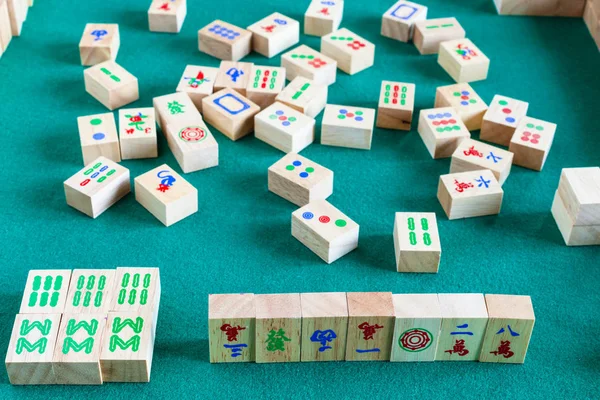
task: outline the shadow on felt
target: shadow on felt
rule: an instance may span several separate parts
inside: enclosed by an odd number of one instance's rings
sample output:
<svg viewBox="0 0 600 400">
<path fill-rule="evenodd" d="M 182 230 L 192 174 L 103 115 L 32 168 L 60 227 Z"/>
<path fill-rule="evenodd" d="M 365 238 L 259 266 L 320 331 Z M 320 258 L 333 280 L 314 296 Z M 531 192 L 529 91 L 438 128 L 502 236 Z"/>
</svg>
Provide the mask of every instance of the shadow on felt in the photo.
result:
<svg viewBox="0 0 600 400">
<path fill-rule="evenodd" d="M 374 235 L 361 235 L 359 238 L 359 243 L 358 248 L 348 255 L 353 255 L 359 262 L 362 265 L 388 271 L 395 271 L 396 269 L 393 261 L 395 258 L 394 251 L 393 236 L 389 234 L 378 234 Z"/>
</svg>

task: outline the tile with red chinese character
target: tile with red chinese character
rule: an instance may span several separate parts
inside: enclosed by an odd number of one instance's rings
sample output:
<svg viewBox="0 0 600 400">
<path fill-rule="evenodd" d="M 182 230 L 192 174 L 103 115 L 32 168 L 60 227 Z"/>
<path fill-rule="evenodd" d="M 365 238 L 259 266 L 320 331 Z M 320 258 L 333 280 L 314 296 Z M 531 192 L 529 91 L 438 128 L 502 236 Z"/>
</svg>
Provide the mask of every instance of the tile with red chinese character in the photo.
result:
<svg viewBox="0 0 600 400">
<path fill-rule="evenodd" d="M 318 84 L 328 86 L 336 82 L 337 61 L 305 45 L 302 45 L 282 55 L 281 60 L 281 66 L 285 68 L 288 80 L 292 80 L 298 76 L 302 76 L 311 80 Z"/>
<path fill-rule="evenodd" d="M 146 108 L 124 109 L 119 110 L 119 134 L 121 154 L 121 158 L 124 160 L 130 159 L 153 158 L 157 157 L 157 138 L 155 116 L 155 110 L 151 107 Z"/>
<path fill-rule="evenodd" d="M 444 175 L 440 176 L 437 195 L 439 201 L 446 214 L 450 220 L 464 218 L 499 214 L 501 208 L 503 196 L 503 190 L 493 174 L 490 170 L 480 170 Z"/>
<path fill-rule="evenodd" d="M 338 68 L 348 74 L 352 75 L 372 66 L 374 62 L 375 50 L 375 45 L 345 28 L 342 28 L 321 38 L 321 53 L 332 58 L 337 61 Z"/>
<path fill-rule="evenodd" d="M 149 31 L 154 32 L 179 33 L 181 29 L 187 14 L 187 0 L 153 0 L 148 10 Z"/>
<path fill-rule="evenodd" d="M 517 127 L 509 145 L 509 149 L 514 155 L 513 164 L 538 171 L 542 170 L 549 152 L 552 145 L 556 129 L 556 124 L 529 117 L 524 117 Z"/>
<path fill-rule="evenodd" d="M 209 346 L 211 363 L 234 362 L 251 362 L 255 360 L 255 320 L 256 314 L 254 294 L 244 293 L 240 294 L 209 294 Z"/>
<path fill-rule="evenodd" d="M 464 139 L 458 146 L 452 155 L 450 169 L 450 173 L 454 173 L 484 169 L 488 169 L 493 172 L 500 185 L 504 183 L 510 174 L 513 158 L 513 153 L 494 146 L 470 139 Z"/>
<path fill-rule="evenodd" d="M 442 319 L 436 356 L 435 361 L 475 361 L 479 359 L 485 332 L 488 321 L 488 314 L 483 294 L 439 294 L 438 296 Z"/>
<path fill-rule="evenodd" d="M 502 295 L 485 294 L 485 297 L 489 318 L 479 359 L 480 362 L 508 363 L 524 363 L 535 321 L 535 316 L 530 296 Z"/>
<path fill-rule="evenodd" d="M 254 129 L 256 138 L 286 153 L 292 152 L 297 153 L 313 143 L 314 137 L 315 120 L 288 106 L 278 102 L 275 103 L 263 110 L 254 117 Z"/>
<path fill-rule="evenodd" d="M 97 217 L 123 197 L 130 192 L 130 174 L 128 169 L 104 157 L 99 157 L 88 165 L 64 182 L 64 187 L 67 204 L 87 215 L 93 218 Z"/>
<path fill-rule="evenodd" d="M 183 92 L 187 94 L 200 112 L 202 111 L 202 99 L 207 96 L 213 94 L 214 86 L 219 72 L 218 68 L 191 65 L 187 65 L 175 92 Z"/>
<path fill-rule="evenodd" d="M 198 210 L 198 190 L 166 164 L 164 164 L 156 168 L 136 177 L 134 181 L 135 185 L 135 196 L 137 201 L 167 227 L 197 212 Z"/>
<path fill-rule="evenodd" d="M 249 26 L 247 30 L 252 32 L 252 49 L 258 53 L 270 58 L 278 54 L 299 42 L 299 34 L 300 26 L 299 22 L 282 14 L 276 12 Z"/>
<path fill-rule="evenodd" d="M 344 6 L 344 0 L 331 0 L 327 1 L 317 0 L 313 0 L 309 5 L 304 15 L 304 34 L 321 37 L 338 29 L 342 21 Z"/>
</svg>

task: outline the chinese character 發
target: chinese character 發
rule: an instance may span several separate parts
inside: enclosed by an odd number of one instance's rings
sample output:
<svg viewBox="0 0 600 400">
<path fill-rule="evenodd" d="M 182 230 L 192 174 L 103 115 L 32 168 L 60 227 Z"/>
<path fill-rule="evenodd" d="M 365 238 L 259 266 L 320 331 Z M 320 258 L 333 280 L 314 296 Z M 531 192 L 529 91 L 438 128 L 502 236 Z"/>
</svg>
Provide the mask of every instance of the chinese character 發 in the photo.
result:
<svg viewBox="0 0 600 400">
<path fill-rule="evenodd" d="M 460 339 L 462 340 L 456 340 L 455 344 L 451 350 L 446 350 L 445 353 L 454 354 L 456 354 L 461 357 L 466 355 L 470 352 L 466 348 L 465 344 L 465 340 Z"/>
<path fill-rule="evenodd" d="M 144 129 L 140 126 L 145 124 L 146 123 L 142 120 L 148 117 L 146 116 L 148 115 L 142 115 L 142 113 L 138 111 L 137 115 L 130 115 L 128 114 L 124 116 L 129 119 L 130 123 L 127 125 L 131 126 L 135 126 L 136 130 L 144 131 Z"/>
<path fill-rule="evenodd" d="M 267 340 L 265 341 L 267 344 L 267 351 L 285 351 L 285 347 L 284 342 L 292 340 L 285 336 L 285 332 L 280 328 L 278 331 L 272 330 L 269 332 Z"/>
<path fill-rule="evenodd" d="M 468 150 L 464 151 L 463 152 L 465 156 L 477 156 L 481 158 L 483 157 L 483 154 L 474 148 L 474 146 L 471 146 Z"/>
<path fill-rule="evenodd" d="M 245 327 L 239 326 L 239 325 L 236 327 L 229 324 L 223 324 L 220 328 L 220 330 L 226 333 L 228 342 L 229 341 L 238 341 L 237 337 L 239 333 L 239 331 L 244 330 L 247 328 Z"/>
<path fill-rule="evenodd" d="M 474 186 L 472 183 L 460 182 L 456 179 L 455 178 L 454 182 L 456 186 L 456 191 L 458 191 L 460 193 L 464 192 L 464 190 L 471 188 L 475 187 Z"/>
<path fill-rule="evenodd" d="M 249 346 L 246 344 L 240 344 L 230 345 L 224 344 L 224 347 L 228 349 L 231 349 L 232 353 L 231 356 L 234 358 L 239 356 L 242 355 L 242 349 Z"/>
<path fill-rule="evenodd" d="M 328 342 L 332 342 L 337 336 L 333 330 L 329 329 L 324 331 L 318 330 L 315 331 L 310 338 L 311 342 L 316 342 L 321 344 L 321 347 L 319 348 L 319 352 L 323 352 L 327 349 L 331 349 L 332 347 L 327 345 Z"/>
<path fill-rule="evenodd" d="M 490 354 L 492 354 L 497 355 L 495 356 L 501 355 L 505 358 L 509 358 L 513 356 L 514 352 L 510 350 L 510 341 L 501 341 L 500 345 L 496 351 L 491 351 Z"/>
<path fill-rule="evenodd" d="M 186 106 L 175 101 L 168 103 L 168 108 L 171 114 L 173 115 L 177 114 L 184 113 L 183 107 L 185 107 Z"/>
<path fill-rule="evenodd" d="M 373 337 L 376 332 L 377 329 L 381 329 L 385 327 L 377 324 L 373 325 L 369 325 L 369 323 L 368 322 L 364 322 L 359 325 L 358 326 L 359 329 L 363 331 L 364 340 L 373 340 Z"/>
<path fill-rule="evenodd" d="M 479 187 L 485 186 L 485 188 L 489 188 L 489 182 L 490 184 L 491 180 L 484 180 L 486 179 L 482 177 L 484 176 L 480 176 L 480 178 L 476 178 L 475 181 L 479 183 L 478 186 Z"/>
<path fill-rule="evenodd" d="M 502 160 L 504 158 L 494 155 L 493 152 L 490 152 L 488 156 L 485 158 L 489 160 L 490 158 L 492 159 L 494 163 L 498 163 L 498 160 Z"/>
<path fill-rule="evenodd" d="M 244 71 L 233 67 L 226 72 L 226 75 L 230 76 L 232 82 L 237 82 L 237 79 L 242 75 L 244 75 Z"/>
</svg>

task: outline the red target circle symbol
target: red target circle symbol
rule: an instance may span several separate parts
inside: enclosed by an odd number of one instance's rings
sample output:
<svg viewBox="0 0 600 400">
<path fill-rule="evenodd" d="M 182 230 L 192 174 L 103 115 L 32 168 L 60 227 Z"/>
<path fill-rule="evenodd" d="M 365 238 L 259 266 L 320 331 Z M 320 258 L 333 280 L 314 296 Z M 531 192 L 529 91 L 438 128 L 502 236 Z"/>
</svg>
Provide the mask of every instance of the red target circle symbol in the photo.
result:
<svg viewBox="0 0 600 400">
<path fill-rule="evenodd" d="M 428 331 L 422 328 L 412 328 L 405 331 L 400 337 L 399 342 L 399 346 L 404 350 L 410 352 L 418 352 L 423 351 L 430 347 L 433 341 L 432 334 Z"/>
<path fill-rule="evenodd" d="M 321 223 L 329 223 L 330 221 L 330 217 L 326 216 L 322 216 L 318 218 Z"/>
<path fill-rule="evenodd" d="M 189 142 L 197 142 L 201 141 L 205 139 L 207 135 L 205 130 L 199 127 L 186 127 L 179 132 L 179 136 L 181 140 Z"/>
</svg>

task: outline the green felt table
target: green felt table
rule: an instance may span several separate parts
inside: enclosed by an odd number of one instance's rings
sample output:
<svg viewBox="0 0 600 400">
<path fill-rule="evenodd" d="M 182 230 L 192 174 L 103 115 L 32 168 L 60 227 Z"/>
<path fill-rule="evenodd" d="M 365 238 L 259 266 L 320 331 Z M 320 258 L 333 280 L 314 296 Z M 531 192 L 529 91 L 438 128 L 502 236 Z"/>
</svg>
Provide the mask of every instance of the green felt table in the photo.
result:
<svg viewBox="0 0 600 400">
<path fill-rule="evenodd" d="M 106 112 L 105 108 L 85 92 L 77 45 L 86 22 L 118 23 L 122 40 L 117 61 L 139 79 L 140 99 L 131 106 L 151 106 L 153 97 L 174 92 L 186 64 L 218 66 L 219 60 L 197 51 L 197 31 L 217 17 L 244 28 L 276 10 L 301 21 L 308 1 L 286 2 L 229 0 L 222 2 L 188 0 L 188 14 L 180 34 L 149 33 L 146 13 L 149 1 L 35 1 L 20 38 L 15 38 L 0 61 L 0 127 L 2 146 L 1 220 L 2 264 L 0 271 L 0 353 L 4 356 L 29 269 L 112 268 L 119 266 L 160 266 L 162 294 L 151 380 L 148 384 L 106 384 L 100 387 L 45 386 L 11 387 L 5 372 L 0 372 L 0 397 L 41 398 L 71 397 L 138 398 L 142 395 L 211 398 L 452 398 L 597 398 L 600 380 L 599 247 L 566 248 L 549 210 L 562 168 L 599 165 L 599 132 L 600 56 L 581 18 L 498 17 L 491 0 L 427 0 L 429 18 L 456 16 L 471 38 L 492 61 L 488 79 L 472 86 L 487 103 L 497 93 L 530 102 L 529 115 L 559 124 L 554 144 L 542 173 L 515 167 L 504 186 L 505 194 L 501 215 L 448 221 L 436 197 L 439 176 L 448 172 L 450 159 L 432 160 L 416 131 L 416 117 L 411 132 L 375 130 L 370 152 L 319 145 L 321 115 L 317 119 L 317 140 L 301 154 L 335 171 L 335 186 L 330 201 L 360 225 L 359 248 L 329 266 L 290 235 L 291 214 L 297 207 L 267 190 L 267 168 L 284 154 L 249 135 L 235 143 L 213 130 L 220 147 L 219 167 L 184 175 L 199 191 L 199 212 L 167 229 L 129 195 L 94 220 L 65 205 L 62 182 L 83 167 L 76 122 L 78 116 Z M 391 291 L 395 293 L 471 292 L 532 295 L 537 320 L 525 364 L 357 362 L 269 364 L 209 364 L 208 359 L 207 299 L 209 293 L 253 292 L 258 293 L 313 292 L 320 291 Z M 433 107 L 436 87 L 454 83 L 432 56 L 420 56 L 415 46 L 380 37 L 380 19 L 394 1 L 346 0 L 343 25 L 376 44 L 375 66 L 352 77 L 338 70 L 337 82 L 330 87 L 328 103 L 376 108 L 381 79 L 416 83 L 416 116 L 420 109 Z M 392 233 L 394 212 L 399 211 L 437 212 L 443 250 L 440 272 L 434 275 L 396 273 Z M 133 178 L 163 163 L 181 171 L 161 134 L 158 159 L 124 161 Z M 280 65 L 280 57 L 268 59 L 255 53 L 244 59 L 258 64 Z M 320 39 L 301 35 L 300 41 L 318 50 Z"/>
</svg>

